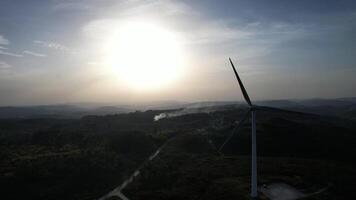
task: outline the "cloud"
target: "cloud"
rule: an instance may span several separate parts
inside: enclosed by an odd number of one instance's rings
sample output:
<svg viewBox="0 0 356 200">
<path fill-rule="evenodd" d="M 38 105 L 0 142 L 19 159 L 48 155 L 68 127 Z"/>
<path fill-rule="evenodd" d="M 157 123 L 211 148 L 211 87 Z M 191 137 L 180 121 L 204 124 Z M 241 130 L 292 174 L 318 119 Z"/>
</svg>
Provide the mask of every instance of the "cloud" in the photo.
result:
<svg viewBox="0 0 356 200">
<path fill-rule="evenodd" d="M 0 35 L 0 45 L 8 45 L 10 43 L 9 40 L 4 37 L 5 36 Z"/>
<path fill-rule="evenodd" d="M 105 63 L 98 61 L 90 61 L 86 63 L 89 65 L 94 66 L 96 66 L 103 65 Z"/>
<path fill-rule="evenodd" d="M 248 39 L 252 37 L 255 33 L 253 31 L 234 27 L 230 26 L 228 22 L 224 21 L 217 21 L 203 22 L 197 21 L 191 26 L 199 27 L 192 30 L 188 28 L 185 32 L 192 44 L 220 44 L 224 42 L 239 39 L 243 40 L 244 39 Z"/>
<path fill-rule="evenodd" d="M 4 45 L 9 45 L 10 43 L 8 39 L 7 39 L 2 35 L 0 35 L 0 55 L 10 56 L 15 57 L 23 57 L 23 55 L 19 54 L 6 51 L 7 49 L 8 51 L 8 48 L 3 46 Z M 4 66 L 9 66 L 4 64 L 6 63 L 0 61 L 1 66 L 0 68 L 4 68 Z"/>
<path fill-rule="evenodd" d="M 176 1 L 172 0 L 166 0 L 146 1 L 142 1 L 139 0 L 135 1 L 131 1 L 127 2 L 124 6 L 123 4 L 119 5 L 119 7 L 121 10 L 120 16 L 139 16 L 143 14 L 147 16 L 148 16 L 170 17 L 174 16 L 195 15 L 196 13 L 189 5 L 183 2 Z"/>
<path fill-rule="evenodd" d="M 53 9 L 57 11 L 58 10 L 88 10 L 92 8 L 91 6 L 83 4 L 79 2 L 62 2 L 64 3 L 60 3 L 53 6 Z"/>
<path fill-rule="evenodd" d="M 6 51 L 0 50 L 0 55 L 3 55 L 15 57 L 23 57 L 23 55 L 15 53 L 8 52 Z"/>
<path fill-rule="evenodd" d="M 25 54 L 26 54 L 37 57 L 46 57 L 47 55 L 35 52 L 26 50 L 22 52 Z"/>
<path fill-rule="evenodd" d="M 63 11 L 90 12 L 103 13 L 103 12 L 107 15 L 124 16 L 137 16 L 143 13 L 147 16 L 147 14 L 169 15 L 173 15 L 186 13 L 189 9 L 189 12 L 193 12 L 187 4 L 174 0 L 131 0 L 127 1 L 107 0 L 100 1 L 96 0 L 55 0 L 51 10 L 58 11 Z"/>
<path fill-rule="evenodd" d="M 88 10 L 95 9 L 95 3 L 100 3 L 99 1 L 93 0 L 54 0 L 54 2 L 52 6 L 52 9 L 55 11 L 61 11 L 65 10 L 76 11 L 84 11 Z"/>
<path fill-rule="evenodd" d="M 56 50 L 67 51 L 69 51 L 69 48 L 63 45 L 56 42 L 50 42 L 38 40 L 34 40 L 33 43 L 40 45 L 44 47 Z"/>
<path fill-rule="evenodd" d="M 5 62 L 1 61 L 0 62 L 0 70 L 3 69 L 7 69 L 12 67 L 12 66 Z"/>
<path fill-rule="evenodd" d="M 259 20 L 250 20 L 226 18 L 222 19 L 216 18 L 209 19 L 197 10 L 195 10 L 187 3 L 171 0 L 169 1 L 159 0 L 157 1 L 132 1 L 123 5 L 118 6 L 117 12 L 118 14 L 110 16 L 109 14 L 104 17 L 94 19 L 83 26 L 82 30 L 85 36 L 91 41 L 88 43 L 94 47 L 87 49 L 105 49 L 105 45 L 115 30 L 115 27 L 120 27 L 120 24 L 135 20 L 139 21 L 141 20 L 158 24 L 169 30 L 182 39 L 181 42 L 188 51 L 193 50 L 189 55 L 192 62 L 200 62 L 201 58 L 211 54 L 211 64 L 215 61 L 219 62 L 228 55 L 238 55 L 239 59 L 250 60 L 255 57 L 268 55 L 278 45 L 283 42 L 299 38 L 310 32 L 310 29 L 302 24 L 294 23 L 284 23 L 280 22 Z M 208 65 L 213 67 L 213 64 Z"/>
</svg>

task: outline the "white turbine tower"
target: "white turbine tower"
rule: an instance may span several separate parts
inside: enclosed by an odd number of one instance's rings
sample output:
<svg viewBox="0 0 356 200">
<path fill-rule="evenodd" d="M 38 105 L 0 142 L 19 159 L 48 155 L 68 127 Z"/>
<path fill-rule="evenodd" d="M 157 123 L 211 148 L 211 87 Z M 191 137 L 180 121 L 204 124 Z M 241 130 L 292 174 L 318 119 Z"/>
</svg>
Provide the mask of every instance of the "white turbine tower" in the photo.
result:
<svg viewBox="0 0 356 200">
<path fill-rule="evenodd" d="M 306 114 L 304 113 L 298 112 L 281 109 L 270 107 L 263 106 L 259 106 L 252 104 L 247 92 L 237 72 L 231 59 L 230 57 L 229 60 L 236 77 L 242 93 L 245 100 L 249 106 L 249 110 L 248 111 L 240 121 L 238 125 L 234 130 L 234 132 L 237 132 L 238 130 L 246 120 L 249 114 L 251 113 L 251 143 L 252 141 L 251 148 L 251 158 L 252 156 L 251 163 L 251 194 L 250 194 L 252 199 L 256 199 L 258 197 L 257 184 L 257 154 L 256 121 L 256 114 L 257 110 L 270 111 L 285 112 L 299 114 Z M 221 151 L 227 142 L 232 138 L 233 134 L 233 132 L 225 141 L 218 150 Z"/>
</svg>

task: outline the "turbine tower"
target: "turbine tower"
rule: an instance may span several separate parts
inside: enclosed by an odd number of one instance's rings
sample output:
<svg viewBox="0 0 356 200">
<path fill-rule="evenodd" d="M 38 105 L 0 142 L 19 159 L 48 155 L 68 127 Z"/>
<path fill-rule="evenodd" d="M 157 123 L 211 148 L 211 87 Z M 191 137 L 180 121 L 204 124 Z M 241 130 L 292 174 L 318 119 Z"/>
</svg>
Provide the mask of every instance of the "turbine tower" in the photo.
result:
<svg viewBox="0 0 356 200">
<path fill-rule="evenodd" d="M 251 149 L 251 184 L 251 192 L 250 194 L 252 199 L 256 199 L 258 197 L 257 184 L 257 149 L 256 126 L 256 112 L 259 110 L 265 111 L 284 112 L 298 114 L 306 114 L 300 112 L 292 111 L 264 106 L 258 106 L 252 103 L 246 90 L 239 76 L 231 59 L 230 57 L 229 60 L 237 80 L 244 98 L 248 105 L 249 105 L 249 109 L 248 110 L 233 132 L 224 142 L 219 149 L 219 153 L 221 151 L 225 145 L 232 137 L 234 133 L 234 132 L 238 132 L 244 122 L 245 122 L 251 112 Z"/>
</svg>

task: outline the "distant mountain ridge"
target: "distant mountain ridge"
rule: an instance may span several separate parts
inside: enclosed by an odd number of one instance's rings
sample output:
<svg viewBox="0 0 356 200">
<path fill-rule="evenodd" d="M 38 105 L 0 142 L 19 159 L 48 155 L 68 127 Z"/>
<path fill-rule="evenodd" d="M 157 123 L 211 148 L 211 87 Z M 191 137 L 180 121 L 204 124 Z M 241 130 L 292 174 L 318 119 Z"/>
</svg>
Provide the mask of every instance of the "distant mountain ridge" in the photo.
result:
<svg viewBox="0 0 356 200">
<path fill-rule="evenodd" d="M 246 105 L 242 102 L 236 101 L 214 101 L 192 102 L 193 103 L 174 101 L 160 101 L 155 102 L 127 105 L 117 105 L 101 103 L 73 103 L 53 105 L 23 106 L 8 106 L 0 107 L 0 119 L 9 118 L 48 118 L 46 117 L 55 118 L 79 118 L 88 115 L 100 115 L 117 114 L 133 112 L 137 110 L 143 111 L 146 110 L 159 110 L 182 109 L 193 109 L 207 107 L 232 106 L 230 105 L 242 106 Z M 253 101 L 258 105 L 262 105 L 309 112 L 327 115 L 331 115 L 344 116 L 344 117 L 356 119 L 356 97 L 351 97 L 349 98 L 323 99 L 319 98 L 300 100 L 275 100 Z"/>
<path fill-rule="evenodd" d="M 104 106 L 96 108 L 84 108 L 76 106 L 68 105 L 45 105 L 43 106 L 32 106 L 10 107 L 0 107 L 0 119 L 9 118 L 79 118 L 86 115 L 102 115 L 122 113 L 127 113 L 133 111 L 129 109 L 112 106 Z"/>
</svg>

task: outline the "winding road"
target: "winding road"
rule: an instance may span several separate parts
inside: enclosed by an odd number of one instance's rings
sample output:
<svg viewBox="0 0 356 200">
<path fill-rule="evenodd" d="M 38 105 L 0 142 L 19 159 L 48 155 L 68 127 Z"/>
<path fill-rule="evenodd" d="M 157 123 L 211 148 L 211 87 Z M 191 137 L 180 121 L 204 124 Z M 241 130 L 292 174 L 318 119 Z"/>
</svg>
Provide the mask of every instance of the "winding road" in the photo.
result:
<svg viewBox="0 0 356 200">
<path fill-rule="evenodd" d="M 172 138 L 170 138 L 162 145 L 139 166 L 128 179 L 127 179 L 120 185 L 115 188 L 111 191 L 100 198 L 97 200 L 105 200 L 111 197 L 115 196 L 120 198 L 123 200 L 129 200 L 129 198 L 124 195 L 121 191 L 129 184 L 140 174 L 140 170 L 144 167 L 144 164 L 151 161 L 158 156 L 161 151 Z"/>
</svg>

